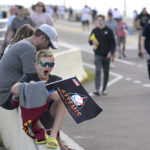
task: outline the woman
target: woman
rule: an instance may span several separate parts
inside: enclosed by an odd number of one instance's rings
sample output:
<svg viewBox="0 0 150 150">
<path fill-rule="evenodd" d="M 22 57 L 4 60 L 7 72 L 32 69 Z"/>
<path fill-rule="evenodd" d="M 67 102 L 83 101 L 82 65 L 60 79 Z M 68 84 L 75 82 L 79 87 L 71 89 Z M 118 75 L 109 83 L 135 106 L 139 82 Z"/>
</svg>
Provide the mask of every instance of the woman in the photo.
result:
<svg viewBox="0 0 150 150">
<path fill-rule="evenodd" d="M 3 53 L 4 55 L 6 53 L 13 44 L 25 38 L 27 38 L 33 35 L 33 34 L 35 30 L 32 26 L 28 24 L 25 24 L 21 26 L 17 31 L 15 35 L 8 46 L 6 48 Z"/>
<path fill-rule="evenodd" d="M 31 20 L 32 19 L 36 26 L 37 27 L 43 24 L 47 24 L 51 26 L 53 26 L 53 24 L 52 20 L 48 14 L 47 15 L 45 6 L 42 2 L 38 2 L 35 6 L 34 11 L 30 16 Z"/>
</svg>

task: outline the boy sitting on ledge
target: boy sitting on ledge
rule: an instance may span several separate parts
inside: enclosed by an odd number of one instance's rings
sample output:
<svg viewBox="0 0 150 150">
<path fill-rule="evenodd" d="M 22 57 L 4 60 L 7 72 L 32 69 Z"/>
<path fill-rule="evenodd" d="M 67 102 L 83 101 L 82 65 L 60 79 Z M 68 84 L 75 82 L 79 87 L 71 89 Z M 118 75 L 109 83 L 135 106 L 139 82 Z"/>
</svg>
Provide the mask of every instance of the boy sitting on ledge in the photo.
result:
<svg viewBox="0 0 150 150">
<path fill-rule="evenodd" d="M 60 97 L 57 92 L 57 91 L 52 90 L 52 91 L 48 93 L 45 86 L 48 82 L 49 83 L 62 79 L 61 78 L 55 75 L 51 75 L 50 73 L 53 69 L 55 63 L 54 62 L 54 57 L 51 51 L 49 50 L 39 50 L 36 56 L 36 60 L 35 67 L 37 71 L 37 73 L 27 74 L 23 75 L 19 81 L 19 82 L 14 85 L 11 89 L 11 91 L 14 95 L 19 94 L 19 101 L 22 113 L 23 127 L 26 133 L 30 136 L 36 138 L 36 143 L 38 144 L 42 144 L 46 143 L 46 146 L 52 148 L 56 149 L 60 146 L 60 150 L 73 150 L 64 145 L 60 138 L 59 133 L 62 121 L 63 121 L 66 109 Z M 40 118 L 41 116 L 47 109 L 53 118 L 54 116 L 54 120 L 50 135 L 49 136 L 47 135 L 43 126 L 41 123 Z M 27 102 L 24 99 L 26 93 L 27 91 L 27 98 L 30 94 L 31 96 Z M 18 103 L 17 102 L 14 97 L 14 99 L 12 99 L 12 103 L 14 106 Z M 33 136 L 28 129 L 31 128 L 33 133 Z M 24 107 L 26 106 L 28 101 L 28 106 Z M 24 92 L 23 94 L 22 96 L 22 92 Z"/>
</svg>

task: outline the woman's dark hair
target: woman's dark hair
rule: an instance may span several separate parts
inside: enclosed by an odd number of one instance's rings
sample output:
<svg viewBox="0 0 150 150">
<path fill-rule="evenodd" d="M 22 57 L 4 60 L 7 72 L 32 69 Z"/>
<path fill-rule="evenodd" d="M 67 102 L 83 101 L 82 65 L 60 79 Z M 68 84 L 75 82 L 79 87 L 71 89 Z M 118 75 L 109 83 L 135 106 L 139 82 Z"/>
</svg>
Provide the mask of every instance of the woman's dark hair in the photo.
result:
<svg viewBox="0 0 150 150">
<path fill-rule="evenodd" d="M 44 12 L 46 12 L 46 8 L 43 2 L 39 2 L 34 6 L 38 6 L 40 3 L 42 5 L 43 11 Z"/>
</svg>

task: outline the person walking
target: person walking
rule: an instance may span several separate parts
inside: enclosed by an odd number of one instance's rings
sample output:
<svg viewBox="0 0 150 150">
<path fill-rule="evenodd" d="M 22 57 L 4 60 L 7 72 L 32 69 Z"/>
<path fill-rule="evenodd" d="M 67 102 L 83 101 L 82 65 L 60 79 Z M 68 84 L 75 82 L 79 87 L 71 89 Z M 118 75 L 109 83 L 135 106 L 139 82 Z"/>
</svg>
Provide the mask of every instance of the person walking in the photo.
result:
<svg viewBox="0 0 150 150">
<path fill-rule="evenodd" d="M 85 30 L 89 31 L 90 27 L 89 16 L 90 18 L 91 12 L 90 8 L 86 5 L 85 6 L 82 10 L 81 12 L 81 16 L 82 28 L 83 32 L 87 31 Z"/>
<path fill-rule="evenodd" d="M 125 53 L 126 45 L 126 31 L 128 30 L 128 26 L 127 25 L 122 19 L 121 17 L 118 22 L 118 32 L 117 30 L 118 34 L 118 47 L 119 51 L 118 49 L 119 55 L 119 59 L 123 58 L 122 57 L 122 55 L 125 59 L 126 55 Z"/>
<path fill-rule="evenodd" d="M 34 11 L 35 12 L 31 13 L 30 17 L 34 23 L 36 28 L 37 27 L 38 27 L 43 24 L 47 24 L 51 26 L 53 26 L 53 22 L 50 15 L 47 13 L 46 14 L 46 9 L 44 3 L 42 2 L 38 2 L 35 6 Z"/>
<path fill-rule="evenodd" d="M 147 67 L 149 79 L 150 81 L 150 23 L 148 23 L 144 28 L 141 39 L 141 53 L 142 55 L 145 54 L 147 55 Z"/>
<path fill-rule="evenodd" d="M 100 95 L 101 77 L 101 69 L 103 68 L 104 75 L 103 82 L 102 93 L 103 95 L 107 95 L 107 89 L 106 91 L 108 81 L 109 79 L 109 68 L 111 55 L 113 52 L 114 51 L 115 43 L 114 35 L 111 29 L 106 26 L 105 25 L 105 17 L 102 15 L 98 15 L 96 18 L 96 23 L 97 25 L 92 31 L 89 38 L 89 44 L 94 46 L 94 50 L 95 58 L 94 62 L 95 64 L 95 91 L 92 93 L 95 95 Z"/>
<path fill-rule="evenodd" d="M 34 28 L 28 24 L 25 24 L 23 25 L 19 28 L 14 36 L 10 42 L 10 43 L 4 50 L 1 56 L 1 58 L 3 54 L 4 55 L 9 49 L 13 44 L 25 38 L 27 38 L 33 35 L 33 34 L 35 30 L 35 28 Z"/>
<path fill-rule="evenodd" d="M 115 52 L 116 54 L 117 48 L 117 44 L 118 32 L 117 34 L 118 27 L 117 23 L 113 18 L 113 16 L 111 12 L 109 13 L 108 14 L 108 20 L 106 20 L 105 25 L 106 23 L 106 27 L 107 25 L 113 32 L 115 39 L 115 47 L 111 57 L 110 67 L 114 68 Z"/>
<path fill-rule="evenodd" d="M 142 58 L 143 56 L 141 52 L 141 45 L 140 44 L 142 43 L 140 43 L 143 31 L 145 25 L 148 24 L 148 23 L 150 19 L 150 15 L 147 11 L 146 8 L 143 8 L 142 12 L 137 16 L 137 28 L 139 32 L 138 45 L 139 50 L 138 55 L 138 56 Z"/>
<path fill-rule="evenodd" d="M 17 14 L 17 15 L 13 20 L 10 27 L 9 36 L 9 40 L 11 40 L 15 34 L 18 28 L 19 28 L 23 25 L 25 24 L 29 24 L 33 27 L 35 27 L 35 25 L 33 21 L 27 16 L 25 16 L 25 11 L 23 6 L 18 5 L 16 6 Z"/>
<path fill-rule="evenodd" d="M 1 45 L 0 52 L 1 56 L 3 52 L 5 48 L 6 48 L 10 41 L 9 36 L 9 32 L 11 24 L 13 20 L 16 16 L 17 15 L 16 12 L 16 6 L 11 6 L 9 12 L 10 10 L 10 15 L 8 19 L 6 33 L 5 31 L 4 39 Z"/>
<path fill-rule="evenodd" d="M 37 28 L 33 35 L 29 38 L 24 39 L 16 43 L 11 47 L 10 47 L 8 52 L 6 52 L 5 56 L 4 54 L 0 62 L 0 106 L 8 110 L 13 109 L 11 102 L 12 95 L 10 90 L 11 90 L 12 85 L 16 83 L 23 74 L 36 72 L 36 70 L 34 66 L 36 56 L 36 52 L 41 49 L 46 49 L 50 47 L 54 49 L 58 48 L 57 43 L 57 34 L 56 30 L 52 27 L 46 24 L 44 24 Z"/>
</svg>

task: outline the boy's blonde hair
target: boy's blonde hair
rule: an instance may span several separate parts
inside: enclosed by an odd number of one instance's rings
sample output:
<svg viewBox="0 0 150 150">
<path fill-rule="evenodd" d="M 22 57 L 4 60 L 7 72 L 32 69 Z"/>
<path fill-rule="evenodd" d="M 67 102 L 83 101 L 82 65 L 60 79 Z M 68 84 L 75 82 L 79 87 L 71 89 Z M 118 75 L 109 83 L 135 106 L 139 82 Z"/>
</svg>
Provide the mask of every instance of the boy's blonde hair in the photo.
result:
<svg viewBox="0 0 150 150">
<path fill-rule="evenodd" d="M 44 57 L 49 57 L 53 59 L 54 61 L 54 56 L 51 50 L 45 49 L 41 50 L 39 50 L 36 55 L 36 62 L 40 62 L 41 58 Z"/>
</svg>

